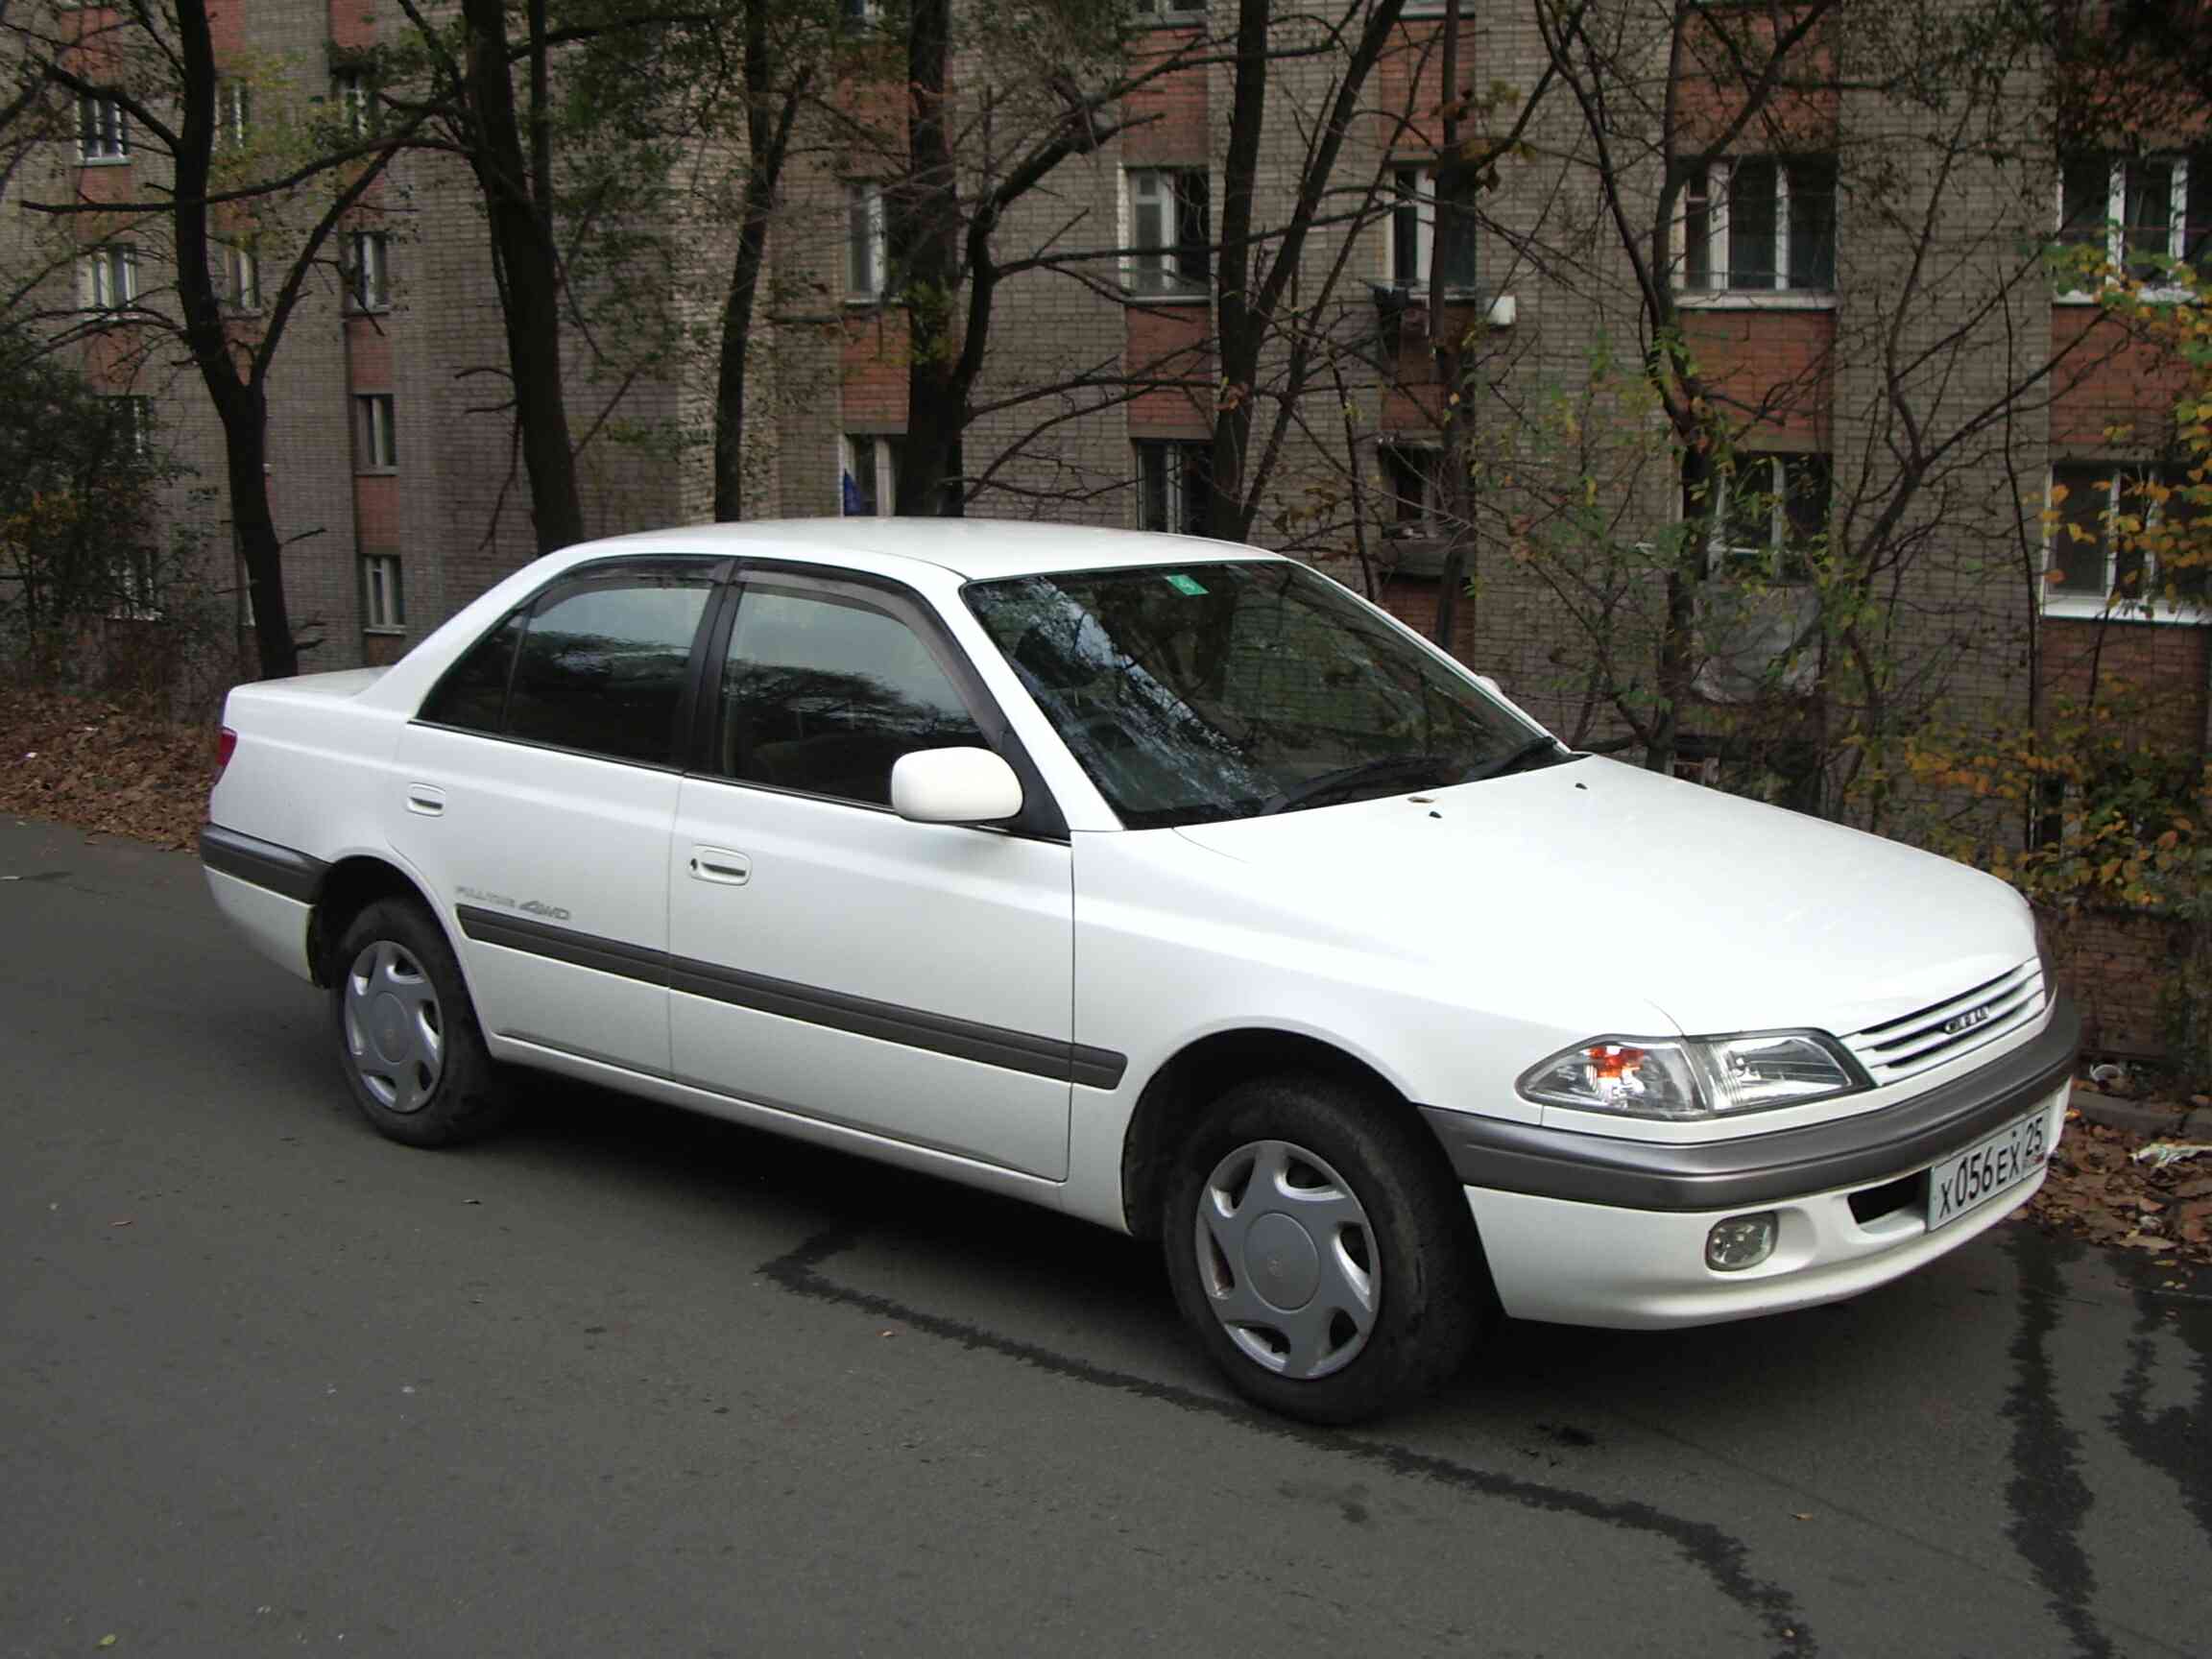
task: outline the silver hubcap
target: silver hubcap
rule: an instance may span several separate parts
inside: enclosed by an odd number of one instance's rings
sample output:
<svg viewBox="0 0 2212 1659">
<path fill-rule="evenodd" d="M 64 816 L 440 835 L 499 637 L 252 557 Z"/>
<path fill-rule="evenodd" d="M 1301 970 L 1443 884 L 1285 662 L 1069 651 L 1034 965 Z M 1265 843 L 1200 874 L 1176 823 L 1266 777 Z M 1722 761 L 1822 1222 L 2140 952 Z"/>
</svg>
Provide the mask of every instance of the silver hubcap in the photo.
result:
<svg viewBox="0 0 2212 1659">
<path fill-rule="evenodd" d="M 1201 1283 L 1223 1328 L 1248 1357 L 1273 1372 L 1300 1381 L 1324 1377 L 1350 1363 L 1369 1339 L 1380 1305 L 1381 1264 L 1372 1226 L 1349 1185 L 1319 1157 L 1287 1142 L 1264 1141 L 1245 1144 L 1219 1161 L 1201 1190 L 1194 1239 Z"/>
<path fill-rule="evenodd" d="M 436 1090 L 443 1065 L 444 1021 L 436 992 L 420 963 L 406 950 L 387 940 L 370 944 L 356 956 L 349 972 L 344 996 L 345 1033 L 350 1062 L 372 1096 L 390 1111 L 406 1114 L 422 1110 Z"/>
</svg>

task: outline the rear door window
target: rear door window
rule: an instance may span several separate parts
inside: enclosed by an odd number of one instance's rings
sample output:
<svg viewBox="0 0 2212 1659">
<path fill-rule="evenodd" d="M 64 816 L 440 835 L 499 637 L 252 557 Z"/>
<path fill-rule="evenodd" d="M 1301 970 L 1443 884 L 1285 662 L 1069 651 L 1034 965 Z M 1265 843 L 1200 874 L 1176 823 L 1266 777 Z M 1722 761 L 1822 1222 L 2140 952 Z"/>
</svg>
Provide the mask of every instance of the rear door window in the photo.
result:
<svg viewBox="0 0 2212 1659">
<path fill-rule="evenodd" d="M 425 720 L 620 759 L 665 765 L 675 761 L 693 647 L 714 589 L 712 561 L 666 561 L 591 567 L 556 583 L 472 648 L 437 687 L 421 712 Z"/>
</svg>

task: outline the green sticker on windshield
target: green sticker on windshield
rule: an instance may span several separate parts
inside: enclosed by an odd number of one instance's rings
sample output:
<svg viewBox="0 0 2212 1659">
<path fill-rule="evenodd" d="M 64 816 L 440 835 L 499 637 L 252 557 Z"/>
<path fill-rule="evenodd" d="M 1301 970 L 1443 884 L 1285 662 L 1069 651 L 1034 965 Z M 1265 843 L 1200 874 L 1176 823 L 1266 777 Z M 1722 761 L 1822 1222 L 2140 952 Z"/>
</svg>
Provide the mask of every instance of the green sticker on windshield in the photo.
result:
<svg viewBox="0 0 2212 1659">
<path fill-rule="evenodd" d="M 1178 591 L 1187 596 L 1200 596 L 1206 594 L 1207 589 L 1192 577 L 1182 573 L 1171 573 L 1166 576 L 1166 581 Z"/>
</svg>

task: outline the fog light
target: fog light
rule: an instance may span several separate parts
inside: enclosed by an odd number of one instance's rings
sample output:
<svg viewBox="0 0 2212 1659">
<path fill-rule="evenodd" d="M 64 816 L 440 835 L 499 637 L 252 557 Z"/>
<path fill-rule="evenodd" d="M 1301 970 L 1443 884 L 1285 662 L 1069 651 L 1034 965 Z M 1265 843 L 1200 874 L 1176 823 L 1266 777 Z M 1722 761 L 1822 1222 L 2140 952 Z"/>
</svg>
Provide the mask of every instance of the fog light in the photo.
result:
<svg viewBox="0 0 2212 1659">
<path fill-rule="evenodd" d="M 1778 1220 L 1772 1211 L 1723 1219 L 1711 1227 L 1705 1248 L 1705 1258 L 1708 1267 L 1720 1272 L 1742 1271 L 1761 1264 L 1773 1253 Z"/>
</svg>

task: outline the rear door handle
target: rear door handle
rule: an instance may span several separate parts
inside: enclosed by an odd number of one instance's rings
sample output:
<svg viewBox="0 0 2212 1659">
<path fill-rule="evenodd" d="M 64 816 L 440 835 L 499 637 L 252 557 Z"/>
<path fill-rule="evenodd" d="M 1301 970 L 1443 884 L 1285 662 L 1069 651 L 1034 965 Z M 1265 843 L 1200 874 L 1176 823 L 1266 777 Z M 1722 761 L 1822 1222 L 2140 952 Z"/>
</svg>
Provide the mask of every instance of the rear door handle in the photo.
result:
<svg viewBox="0 0 2212 1659">
<path fill-rule="evenodd" d="M 747 854 L 730 850 L 707 846 L 693 846 L 689 861 L 689 873 L 696 879 L 722 884 L 742 885 L 750 879 L 750 859 Z"/>
<path fill-rule="evenodd" d="M 446 797 L 442 789 L 426 784 L 409 783 L 406 793 L 406 804 L 409 811 L 429 816 L 443 815 Z"/>
</svg>

